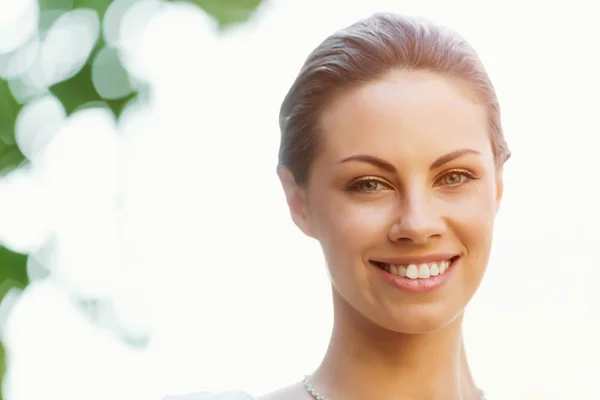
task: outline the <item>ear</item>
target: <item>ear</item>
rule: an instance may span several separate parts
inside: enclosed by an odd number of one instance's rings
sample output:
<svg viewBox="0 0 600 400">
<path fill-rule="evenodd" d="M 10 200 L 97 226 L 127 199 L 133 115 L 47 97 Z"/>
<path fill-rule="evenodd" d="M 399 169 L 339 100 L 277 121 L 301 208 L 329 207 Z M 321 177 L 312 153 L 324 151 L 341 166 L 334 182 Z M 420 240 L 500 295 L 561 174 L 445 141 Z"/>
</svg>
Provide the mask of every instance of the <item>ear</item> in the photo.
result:
<svg viewBox="0 0 600 400">
<path fill-rule="evenodd" d="M 308 208 L 305 189 L 298 185 L 292 173 L 285 167 L 278 167 L 278 175 L 285 194 L 291 217 L 296 226 L 305 234 L 310 237 L 314 237 L 311 227 L 310 220 L 308 216 Z"/>
<path fill-rule="evenodd" d="M 501 164 L 496 166 L 496 214 L 499 210 L 500 206 L 503 196 L 504 190 L 504 183 L 503 178 L 504 166 L 511 157 L 511 152 L 507 151 Z"/>
<path fill-rule="evenodd" d="M 503 168 L 501 168 L 497 170 L 496 175 L 496 213 L 499 211 L 500 205 L 503 197 L 504 189 L 503 172 Z"/>
</svg>

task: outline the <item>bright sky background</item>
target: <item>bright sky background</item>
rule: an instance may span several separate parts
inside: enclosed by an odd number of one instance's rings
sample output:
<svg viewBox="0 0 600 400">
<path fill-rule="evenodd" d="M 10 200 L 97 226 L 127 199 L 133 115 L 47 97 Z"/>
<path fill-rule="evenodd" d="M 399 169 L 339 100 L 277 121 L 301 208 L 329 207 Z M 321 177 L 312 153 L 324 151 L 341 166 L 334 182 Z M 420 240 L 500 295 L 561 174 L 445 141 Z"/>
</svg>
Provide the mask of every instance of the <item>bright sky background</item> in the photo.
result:
<svg viewBox="0 0 600 400">
<path fill-rule="evenodd" d="M 116 47 L 132 75 L 151 84 L 150 102 L 132 104 L 118 122 L 102 109 L 90 109 L 65 119 L 63 107 L 50 96 L 29 104 L 20 116 L 17 135 L 24 152 L 32 157 L 32 166 L 0 180 L 0 241 L 14 250 L 32 252 L 29 269 L 35 279 L 45 267 L 53 271 L 49 278 L 38 278 L 23 294 L 12 292 L 1 305 L 2 333 L 11 355 L 5 390 L 6 400 L 60 399 L 65 400 L 154 400 L 171 393 L 238 388 L 257 394 L 294 382 L 316 367 L 327 343 L 331 321 L 330 293 L 319 245 L 303 237 L 291 223 L 275 173 L 279 138 L 278 107 L 308 53 L 329 34 L 377 10 L 424 16 L 461 32 L 477 48 L 496 86 L 501 103 L 505 130 L 513 155 L 505 171 L 505 198 L 497 223 L 495 246 L 487 275 L 466 316 L 465 334 L 475 379 L 492 400 L 600 398 L 596 381 L 600 373 L 600 303 L 598 250 L 600 221 L 597 160 L 600 69 L 597 15 L 592 1 L 364 1 L 270 0 L 251 23 L 217 38 L 211 22 L 199 9 L 184 4 L 156 7 L 156 0 L 139 0 L 133 8 L 121 7 L 132 1 L 117 0 L 102 29 L 90 14 L 71 14 L 42 42 L 31 44 L 30 52 L 42 54 L 42 64 L 35 64 L 27 51 L 11 64 L 0 61 L 0 75 L 7 76 L 26 63 L 30 81 L 52 82 L 82 66 L 78 62 L 99 31 Z M 33 0 L 0 0 L 0 54 L 21 46 L 37 18 Z M 72 303 L 74 295 L 98 300 L 97 322 L 93 325 Z M 148 339 L 146 347 L 131 347 L 119 338 Z M 110 80 L 100 73 L 97 84 L 110 94 Z"/>
</svg>

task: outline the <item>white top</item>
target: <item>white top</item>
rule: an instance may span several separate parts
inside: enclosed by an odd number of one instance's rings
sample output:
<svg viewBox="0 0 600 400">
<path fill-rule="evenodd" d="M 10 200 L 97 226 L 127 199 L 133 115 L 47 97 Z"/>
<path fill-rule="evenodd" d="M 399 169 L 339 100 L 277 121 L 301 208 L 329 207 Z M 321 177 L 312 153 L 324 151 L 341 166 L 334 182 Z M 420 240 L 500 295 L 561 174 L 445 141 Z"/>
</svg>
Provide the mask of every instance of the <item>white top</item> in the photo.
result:
<svg viewBox="0 0 600 400">
<path fill-rule="evenodd" d="M 179 395 L 167 396 L 161 400 L 257 400 L 245 392 L 237 391 L 230 391 L 228 392 L 222 392 L 218 393 L 210 392 L 201 392 L 193 394 L 183 395 Z"/>
</svg>

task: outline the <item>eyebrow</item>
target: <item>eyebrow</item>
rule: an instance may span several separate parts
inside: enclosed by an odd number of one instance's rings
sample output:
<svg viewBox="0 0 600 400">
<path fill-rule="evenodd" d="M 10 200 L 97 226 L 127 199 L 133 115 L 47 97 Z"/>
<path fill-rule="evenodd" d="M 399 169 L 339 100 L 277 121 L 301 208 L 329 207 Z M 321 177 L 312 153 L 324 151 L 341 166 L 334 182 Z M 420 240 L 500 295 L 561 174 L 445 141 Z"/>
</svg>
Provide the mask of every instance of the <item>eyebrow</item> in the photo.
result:
<svg viewBox="0 0 600 400">
<path fill-rule="evenodd" d="M 390 163 L 377 157 L 365 154 L 357 154 L 345 158 L 339 162 L 340 164 L 353 161 L 369 163 L 379 168 L 387 171 L 393 173 L 397 172 L 396 168 Z M 431 164 L 430 170 L 434 170 L 453 160 L 469 154 L 481 154 L 480 152 L 473 149 L 464 148 L 466 149 L 459 149 L 443 155 Z"/>
</svg>

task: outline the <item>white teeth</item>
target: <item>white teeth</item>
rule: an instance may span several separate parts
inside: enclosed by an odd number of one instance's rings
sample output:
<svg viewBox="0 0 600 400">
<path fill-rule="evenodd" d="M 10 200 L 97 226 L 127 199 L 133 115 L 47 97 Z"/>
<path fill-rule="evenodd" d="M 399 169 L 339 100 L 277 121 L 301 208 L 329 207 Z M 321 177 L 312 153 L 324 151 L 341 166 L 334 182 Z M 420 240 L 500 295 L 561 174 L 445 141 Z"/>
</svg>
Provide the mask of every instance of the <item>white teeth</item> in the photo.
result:
<svg viewBox="0 0 600 400">
<path fill-rule="evenodd" d="M 419 266 L 419 275 L 418 277 L 422 279 L 426 279 L 430 277 L 430 274 L 429 265 L 424 263 Z"/>
<path fill-rule="evenodd" d="M 446 271 L 447 267 L 447 265 L 445 261 L 444 261 L 442 262 L 441 262 L 439 266 L 440 274 L 442 274 Z"/>
<path fill-rule="evenodd" d="M 411 279 L 426 279 L 444 274 L 449 268 L 451 261 L 449 260 L 445 260 L 443 261 L 428 263 L 404 265 L 393 265 L 387 264 L 384 268 L 386 271 L 399 276 Z"/>
<path fill-rule="evenodd" d="M 406 272 L 406 277 L 408 277 L 410 279 L 417 279 L 418 277 L 418 270 L 416 265 L 415 264 L 411 264 L 407 267 Z"/>
<path fill-rule="evenodd" d="M 450 261 L 448 260 L 446 260 L 440 263 L 440 274 L 444 273 L 449 267 L 450 263 Z"/>
</svg>

